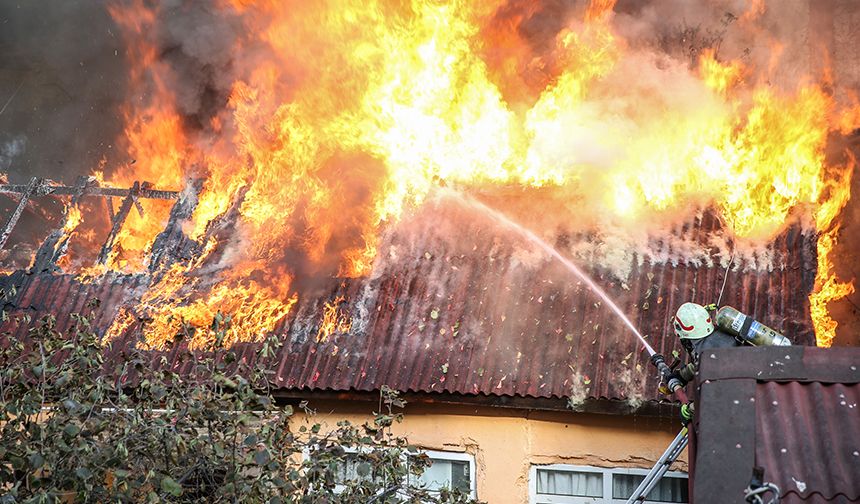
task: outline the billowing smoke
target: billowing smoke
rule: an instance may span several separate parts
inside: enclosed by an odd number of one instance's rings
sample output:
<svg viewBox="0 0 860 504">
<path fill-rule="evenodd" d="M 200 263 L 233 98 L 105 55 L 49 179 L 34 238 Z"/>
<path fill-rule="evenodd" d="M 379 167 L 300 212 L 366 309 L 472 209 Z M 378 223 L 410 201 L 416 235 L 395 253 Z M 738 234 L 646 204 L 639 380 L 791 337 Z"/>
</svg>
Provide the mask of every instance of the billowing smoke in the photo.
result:
<svg viewBox="0 0 860 504">
<path fill-rule="evenodd" d="M 113 148 L 123 125 L 123 119 L 118 111 L 127 98 L 126 85 L 128 70 L 123 57 L 124 49 L 119 31 L 101 2 L 72 0 L 61 2 L 3 2 L 0 6 L 0 144 L 0 167 L 16 183 L 33 175 L 72 182 L 75 175 L 91 173 L 102 158 L 122 157 Z"/>
</svg>

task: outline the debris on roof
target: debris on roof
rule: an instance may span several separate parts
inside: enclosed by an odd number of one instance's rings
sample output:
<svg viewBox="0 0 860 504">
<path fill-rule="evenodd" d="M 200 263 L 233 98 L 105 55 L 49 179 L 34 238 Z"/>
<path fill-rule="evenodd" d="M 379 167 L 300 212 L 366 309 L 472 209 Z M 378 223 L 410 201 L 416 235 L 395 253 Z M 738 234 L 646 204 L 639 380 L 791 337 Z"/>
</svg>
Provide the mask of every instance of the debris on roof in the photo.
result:
<svg viewBox="0 0 860 504">
<path fill-rule="evenodd" d="M 313 295 L 303 295 L 274 331 L 287 342 L 273 365 L 278 387 L 297 390 L 373 391 L 384 385 L 403 391 L 553 398 L 571 397 L 643 400 L 656 398 L 656 380 L 646 354 L 611 311 L 555 263 L 547 260 L 524 264 L 519 260 L 524 244 L 498 238 L 500 230 L 477 220 L 458 227 L 459 236 L 450 237 L 451 229 L 402 225 L 387 233 L 379 249 L 398 252 L 380 255 L 371 277 L 352 279 L 333 278 L 317 287 Z M 792 226 L 773 241 L 774 269 L 767 270 L 739 267 L 732 270 L 723 301 L 757 317 L 799 344 L 815 344 L 807 300 L 815 274 L 815 240 Z M 628 277 L 621 281 L 597 266 L 588 269 L 659 352 L 669 356 L 676 347 L 675 337 L 665 337 L 675 307 L 692 298 L 702 301 L 719 293 L 726 271 L 718 265 L 659 262 L 646 256 L 634 260 Z M 133 306 L 147 289 L 151 274 L 124 275 L 110 272 L 83 283 L 71 275 L 19 272 L 0 278 L 0 288 L 16 293 L 5 303 L 10 319 L 2 328 L 24 338 L 27 328 L 13 324 L 16 316 L 27 314 L 33 321 L 46 314 L 56 315 L 59 330 L 69 325 L 71 313 L 91 310 L 85 304 L 94 297 L 102 301 L 94 327 L 104 334 L 124 307 Z M 717 218 L 707 213 L 677 231 L 678 236 L 705 243 L 721 227 Z M 112 343 L 114 350 L 140 341 L 141 321 L 132 317 Z M 435 208 L 433 218 L 446 219 L 445 208 Z M 249 343 L 236 343 L 240 353 Z M 580 238 L 567 236 L 568 243 Z"/>
</svg>

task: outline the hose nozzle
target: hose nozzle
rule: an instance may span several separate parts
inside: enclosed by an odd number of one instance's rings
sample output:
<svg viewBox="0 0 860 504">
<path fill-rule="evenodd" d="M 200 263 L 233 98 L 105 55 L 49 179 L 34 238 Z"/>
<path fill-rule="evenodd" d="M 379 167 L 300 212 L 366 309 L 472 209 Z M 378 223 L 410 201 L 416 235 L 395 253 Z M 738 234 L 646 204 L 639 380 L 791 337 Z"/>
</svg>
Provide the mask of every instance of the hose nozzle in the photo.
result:
<svg viewBox="0 0 860 504">
<path fill-rule="evenodd" d="M 655 354 L 650 357 L 652 363 L 657 369 L 660 374 L 662 379 L 670 393 L 675 393 L 676 390 L 683 389 L 683 383 L 678 378 L 671 368 L 666 364 L 665 359 L 661 354 Z"/>
</svg>

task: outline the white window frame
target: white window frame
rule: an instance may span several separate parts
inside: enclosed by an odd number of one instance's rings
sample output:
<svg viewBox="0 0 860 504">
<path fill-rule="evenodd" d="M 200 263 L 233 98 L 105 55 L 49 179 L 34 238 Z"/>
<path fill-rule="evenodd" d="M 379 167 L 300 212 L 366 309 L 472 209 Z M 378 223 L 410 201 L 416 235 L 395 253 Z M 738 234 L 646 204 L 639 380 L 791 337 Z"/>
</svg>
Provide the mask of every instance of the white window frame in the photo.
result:
<svg viewBox="0 0 860 504">
<path fill-rule="evenodd" d="M 470 498 L 477 500 L 476 464 L 474 455 L 464 452 L 445 451 L 425 449 L 419 447 L 417 453 L 413 454 L 404 453 L 401 457 L 404 464 L 408 465 L 410 456 L 423 454 L 432 459 L 443 461 L 469 462 L 470 486 Z M 361 447 L 344 447 L 344 452 L 348 454 L 357 454 L 365 452 L 370 452 L 371 448 Z M 302 450 L 302 456 L 303 460 L 308 460 L 310 456 L 310 451 L 307 447 Z M 335 484 L 335 493 L 341 493 L 346 487 L 340 484 Z M 408 480 L 412 476 L 406 476 Z"/>
<path fill-rule="evenodd" d="M 631 468 L 605 468 L 599 467 L 563 464 L 532 464 L 529 471 L 529 504 L 625 504 L 627 499 L 612 499 L 612 474 L 639 475 L 648 475 L 649 469 Z M 537 473 L 539 469 L 546 470 L 574 472 L 598 473 L 603 475 L 603 497 L 589 497 L 537 494 Z M 669 471 L 664 476 L 688 479 L 688 474 L 680 471 Z M 670 504 L 657 501 L 646 500 L 645 503 L 664 504 Z"/>
<path fill-rule="evenodd" d="M 472 454 L 464 452 L 441 451 L 437 450 L 423 449 L 419 448 L 419 453 L 423 454 L 432 459 L 443 461 L 468 462 L 469 468 L 470 487 L 469 492 L 471 498 L 477 500 L 476 467 L 475 458 Z"/>
</svg>

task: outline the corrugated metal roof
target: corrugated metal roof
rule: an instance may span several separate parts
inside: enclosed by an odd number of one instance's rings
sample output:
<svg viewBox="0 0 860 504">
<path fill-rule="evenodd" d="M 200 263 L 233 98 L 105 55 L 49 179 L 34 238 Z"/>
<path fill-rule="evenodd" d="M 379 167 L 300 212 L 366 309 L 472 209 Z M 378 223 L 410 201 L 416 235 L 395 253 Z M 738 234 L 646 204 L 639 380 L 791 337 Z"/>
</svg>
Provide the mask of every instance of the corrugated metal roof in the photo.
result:
<svg viewBox="0 0 860 504">
<path fill-rule="evenodd" d="M 654 399 L 656 382 L 646 354 L 613 314 L 563 268 L 484 219 L 462 219 L 462 210 L 433 209 L 433 218 L 458 225 L 424 226 L 408 221 L 385 234 L 372 276 L 362 279 L 330 279 L 312 295 L 306 293 L 275 332 L 287 341 L 274 366 L 278 386 L 290 389 L 372 391 L 386 385 L 403 391 L 550 397 Z M 632 254 L 630 275 L 622 282 L 600 266 L 589 268 L 596 279 L 621 306 L 657 350 L 668 355 L 676 346 L 675 337 L 664 338 L 673 309 L 686 300 L 715 301 L 726 270 L 703 263 L 685 264 L 672 249 L 679 240 L 666 240 L 650 244 L 667 262 L 656 262 L 647 256 Z M 770 248 L 772 271 L 731 271 L 723 301 L 753 315 L 802 344 L 814 344 L 807 297 L 814 279 L 815 239 L 792 227 L 773 242 Z M 80 284 L 72 276 L 30 275 L 19 272 L 0 281 L 0 286 L 17 285 L 17 294 L 6 307 L 16 313 L 55 314 L 62 330 L 72 312 L 83 310 L 88 299 L 99 298 L 103 305 L 95 328 L 104 332 L 120 306 L 137 300 L 150 280 L 144 275 L 108 275 L 90 284 Z M 353 323 L 349 333 L 332 335 L 324 344 L 315 341 L 324 302 L 344 294 Z M 674 237 L 713 253 L 712 237 L 721 224 L 708 213 L 674 231 Z M 593 236 L 557 236 L 558 243 L 571 245 Z M 119 345 L 136 342 L 140 335 L 132 330 Z M 251 352 L 241 344 L 239 350 L 250 357 Z"/>
<path fill-rule="evenodd" d="M 698 443 L 694 480 L 696 502 L 743 502 L 742 491 L 748 485 L 754 465 L 764 469 L 764 479 L 779 486 L 783 503 L 820 502 L 860 502 L 860 348 L 825 349 L 808 347 L 770 347 L 718 349 L 704 359 L 700 371 L 701 394 L 698 405 Z"/>
<path fill-rule="evenodd" d="M 756 464 L 766 469 L 766 480 L 776 483 L 782 490 L 783 503 L 819 501 L 832 502 L 844 498 L 852 502 L 860 501 L 860 384 L 779 382 L 761 382 L 756 389 L 756 439 L 755 456 Z"/>
</svg>

